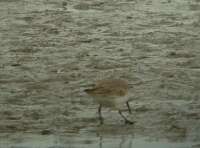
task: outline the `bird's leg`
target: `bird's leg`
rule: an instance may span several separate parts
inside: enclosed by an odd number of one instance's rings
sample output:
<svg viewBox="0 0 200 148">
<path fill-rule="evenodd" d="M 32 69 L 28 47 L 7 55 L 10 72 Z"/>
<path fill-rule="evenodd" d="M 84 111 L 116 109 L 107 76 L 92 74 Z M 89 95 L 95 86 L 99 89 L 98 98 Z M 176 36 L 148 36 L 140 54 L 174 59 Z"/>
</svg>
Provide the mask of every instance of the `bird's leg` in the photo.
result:
<svg viewBox="0 0 200 148">
<path fill-rule="evenodd" d="M 129 120 L 122 114 L 121 110 L 118 111 L 122 118 L 124 119 L 126 125 L 127 124 L 134 124 L 134 122 Z"/>
<path fill-rule="evenodd" d="M 128 100 L 126 103 L 129 113 L 131 114 L 132 113 Z"/>
<path fill-rule="evenodd" d="M 100 124 L 103 124 L 103 118 L 101 112 L 102 105 L 100 104 L 98 109 L 99 119 L 100 120 Z"/>
</svg>

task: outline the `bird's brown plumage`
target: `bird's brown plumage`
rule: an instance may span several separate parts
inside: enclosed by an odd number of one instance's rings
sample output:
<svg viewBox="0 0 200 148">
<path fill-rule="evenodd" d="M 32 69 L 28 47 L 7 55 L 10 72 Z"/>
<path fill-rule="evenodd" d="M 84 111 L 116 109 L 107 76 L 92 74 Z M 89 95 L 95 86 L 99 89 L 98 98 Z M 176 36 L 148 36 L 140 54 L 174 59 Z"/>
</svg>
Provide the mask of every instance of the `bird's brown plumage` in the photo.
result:
<svg viewBox="0 0 200 148">
<path fill-rule="evenodd" d="M 128 84 L 125 80 L 117 79 L 110 79 L 112 80 L 105 79 L 107 80 L 103 80 L 97 81 L 95 87 L 91 89 L 86 89 L 85 92 L 92 96 L 97 96 L 102 97 L 100 96 L 104 97 L 125 96 L 127 94 L 128 88 Z"/>
</svg>

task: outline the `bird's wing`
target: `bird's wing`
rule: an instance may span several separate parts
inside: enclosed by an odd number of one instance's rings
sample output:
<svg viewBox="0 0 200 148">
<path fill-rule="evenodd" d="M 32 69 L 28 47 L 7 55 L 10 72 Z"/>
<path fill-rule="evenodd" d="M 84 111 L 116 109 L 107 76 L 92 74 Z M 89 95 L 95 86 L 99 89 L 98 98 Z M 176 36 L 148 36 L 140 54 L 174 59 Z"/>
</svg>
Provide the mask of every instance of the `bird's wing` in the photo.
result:
<svg viewBox="0 0 200 148">
<path fill-rule="evenodd" d="M 111 89 L 104 87 L 96 87 L 98 88 L 94 88 L 91 93 L 98 96 L 108 96 L 112 94 L 112 89 Z"/>
</svg>

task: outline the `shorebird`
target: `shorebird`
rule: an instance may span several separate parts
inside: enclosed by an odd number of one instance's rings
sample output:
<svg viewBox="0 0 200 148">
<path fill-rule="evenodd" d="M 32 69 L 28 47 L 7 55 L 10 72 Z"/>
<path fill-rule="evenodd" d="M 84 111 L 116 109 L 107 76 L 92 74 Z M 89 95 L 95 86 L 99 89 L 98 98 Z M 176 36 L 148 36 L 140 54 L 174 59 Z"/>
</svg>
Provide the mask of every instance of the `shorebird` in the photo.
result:
<svg viewBox="0 0 200 148">
<path fill-rule="evenodd" d="M 131 113 L 131 109 L 128 100 L 128 85 L 127 81 L 120 79 L 104 79 L 106 80 L 101 80 L 97 81 L 94 87 L 90 89 L 85 89 L 85 91 L 88 95 L 92 96 L 95 102 L 99 104 L 98 111 L 99 116 L 100 124 L 103 124 L 103 117 L 101 111 L 102 107 L 106 107 L 110 108 L 114 110 L 118 110 L 118 112 L 120 115 L 124 120 L 126 124 L 131 124 L 135 123 L 129 120 L 122 114 L 122 110 L 121 109 L 123 104 L 127 104 L 126 105 L 128 109 L 129 113 Z"/>
</svg>

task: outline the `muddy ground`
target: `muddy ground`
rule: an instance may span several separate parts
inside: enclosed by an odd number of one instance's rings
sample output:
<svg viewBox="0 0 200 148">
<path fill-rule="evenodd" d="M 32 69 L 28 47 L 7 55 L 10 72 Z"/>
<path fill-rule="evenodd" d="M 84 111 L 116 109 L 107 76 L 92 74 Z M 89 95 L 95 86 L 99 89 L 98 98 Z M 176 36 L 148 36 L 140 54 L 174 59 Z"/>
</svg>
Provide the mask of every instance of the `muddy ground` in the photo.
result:
<svg viewBox="0 0 200 148">
<path fill-rule="evenodd" d="M 4 148 L 28 147 L 54 148 L 112 147 L 133 148 L 131 147 L 145 148 L 170 147 L 175 148 L 179 147 L 184 148 L 189 147 L 196 148 L 200 146 L 200 28 L 200 0 L 59 0 L 0 0 L 0 104 L 0 146 Z M 125 113 L 127 117 L 136 122 L 134 125 L 125 125 L 117 112 L 107 109 L 102 110 L 105 121 L 105 125 L 99 126 L 97 115 L 97 105 L 83 92 L 84 88 L 89 88 L 94 81 L 111 77 L 127 79 L 131 85 L 130 92 L 130 104 L 134 114 Z"/>
</svg>

